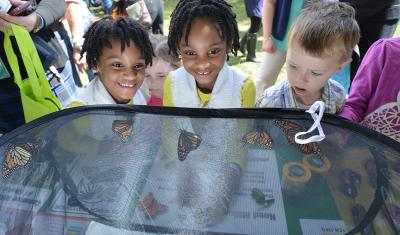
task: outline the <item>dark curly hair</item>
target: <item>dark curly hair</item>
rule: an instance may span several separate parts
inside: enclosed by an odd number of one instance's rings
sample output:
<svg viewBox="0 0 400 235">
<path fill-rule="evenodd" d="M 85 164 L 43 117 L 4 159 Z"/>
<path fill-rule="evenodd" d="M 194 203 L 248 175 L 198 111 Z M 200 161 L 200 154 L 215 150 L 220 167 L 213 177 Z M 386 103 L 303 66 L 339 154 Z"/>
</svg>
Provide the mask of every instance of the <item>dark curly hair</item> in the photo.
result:
<svg viewBox="0 0 400 235">
<path fill-rule="evenodd" d="M 102 54 L 102 49 L 106 47 L 111 48 L 111 40 L 120 40 L 121 44 L 121 52 L 123 52 L 126 46 L 130 47 L 131 41 L 139 48 L 145 60 L 146 66 L 152 63 L 152 58 L 154 55 L 153 49 L 147 32 L 140 24 L 129 18 L 125 17 L 117 17 L 115 20 L 110 17 L 106 17 L 92 24 L 84 36 L 85 41 L 84 41 L 81 52 L 81 58 L 86 51 L 86 58 L 89 68 L 96 68 L 98 64 L 100 57 Z"/>
<path fill-rule="evenodd" d="M 185 36 L 185 42 L 187 43 L 192 24 L 195 19 L 206 17 L 211 18 L 217 25 L 220 32 L 219 32 L 223 40 L 226 40 L 227 46 L 235 56 L 239 47 L 239 36 L 236 18 L 236 14 L 232 10 L 232 6 L 223 0 L 180 0 L 171 15 L 171 20 L 169 28 L 168 43 L 170 50 L 168 51 L 178 57 L 179 52 L 179 43 L 182 37 Z"/>
</svg>

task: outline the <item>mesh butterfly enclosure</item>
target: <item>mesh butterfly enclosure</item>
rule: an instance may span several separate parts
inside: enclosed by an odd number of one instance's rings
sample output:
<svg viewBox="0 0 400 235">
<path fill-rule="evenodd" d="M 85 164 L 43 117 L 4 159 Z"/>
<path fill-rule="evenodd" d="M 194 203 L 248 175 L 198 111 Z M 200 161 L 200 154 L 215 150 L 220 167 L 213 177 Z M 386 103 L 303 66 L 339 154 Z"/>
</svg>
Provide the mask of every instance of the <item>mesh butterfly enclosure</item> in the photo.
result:
<svg viewBox="0 0 400 235">
<path fill-rule="evenodd" d="M 399 234 L 400 227 L 400 144 L 385 136 L 336 116 L 325 114 L 321 123 L 326 136 L 323 141 L 297 145 L 294 137 L 296 133 L 306 130 L 315 122 L 305 111 L 274 109 L 241 109 L 217 110 L 131 106 L 114 106 L 81 107 L 65 110 L 43 117 L 25 125 L 0 138 L 0 160 L 3 164 L 0 179 L 0 234 L 228 234 Z"/>
</svg>

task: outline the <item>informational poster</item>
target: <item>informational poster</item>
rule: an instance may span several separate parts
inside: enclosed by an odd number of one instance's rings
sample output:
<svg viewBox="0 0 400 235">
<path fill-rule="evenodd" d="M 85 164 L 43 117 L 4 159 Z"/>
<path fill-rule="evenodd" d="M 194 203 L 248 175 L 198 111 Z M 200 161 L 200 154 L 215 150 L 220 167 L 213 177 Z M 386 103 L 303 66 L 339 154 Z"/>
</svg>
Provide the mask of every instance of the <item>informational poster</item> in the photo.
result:
<svg viewBox="0 0 400 235">
<path fill-rule="evenodd" d="M 79 217 L 68 215 L 61 216 L 54 213 L 38 213 L 34 218 L 32 224 L 32 228 L 33 234 L 50 235 L 56 234 L 75 235 L 80 235 L 85 234 L 87 227 L 90 222 L 90 219 L 85 217 Z"/>
<path fill-rule="evenodd" d="M 85 235 L 116 235 L 114 234 L 122 235 L 146 235 L 153 234 L 155 233 L 151 233 L 121 229 L 120 229 L 110 226 L 93 221 L 89 224 L 89 225 L 86 231 Z M 159 235 L 169 235 L 171 234 L 167 234 L 163 233 L 164 234 L 156 233 Z"/>
<path fill-rule="evenodd" d="M 65 209 L 65 194 L 61 189 L 56 197 L 52 196 L 53 190 L 46 189 L 29 186 L 24 186 L 12 184 L 2 184 L 0 187 L 0 196 L 3 203 L 0 215 L 5 224 L 0 224 L 0 234 L 5 234 L 8 232 L 12 234 L 20 233 L 22 231 L 30 231 L 34 234 L 69 234 L 67 235 L 84 234 L 89 220 L 87 213 L 80 212 L 77 207 L 71 208 L 66 216 Z M 48 207 L 49 202 L 54 200 L 53 207 Z"/>
<path fill-rule="evenodd" d="M 346 227 L 343 221 L 339 220 L 320 220 L 304 219 L 300 219 L 300 223 L 303 234 L 312 235 L 341 235 L 346 233 L 347 231 Z"/>
<path fill-rule="evenodd" d="M 155 205 L 162 208 L 159 213 L 153 216 L 146 215 L 146 211 L 138 207 L 135 212 L 134 217 L 134 223 L 153 226 L 170 228 L 171 230 L 178 229 L 217 232 L 236 234 L 288 234 L 281 191 L 280 180 L 275 156 L 275 152 L 263 149 L 249 149 L 246 158 L 245 170 L 242 173 L 239 191 L 235 192 L 229 204 L 229 208 L 227 213 L 218 216 L 209 214 L 207 223 L 198 219 L 199 215 L 199 207 L 179 206 L 178 199 L 181 198 L 179 189 L 181 189 L 179 175 L 174 168 L 180 164 L 185 164 L 178 162 L 166 167 L 163 159 L 158 159 L 154 164 L 151 170 L 148 178 L 149 180 L 145 187 L 141 197 L 142 202 L 151 195 L 153 201 L 153 208 Z M 254 189 L 262 191 L 266 198 L 269 203 L 257 203 L 252 196 L 252 192 Z M 216 209 L 211 207 L 205 209 L 204 214 L 211 213 Z M 188 169 L 186 176 L 190 178 L 190 169 Z M 214 188 L 211 178 L 209 187 Z M 212 195 L 218 188 L 214 190 L 209 189 Z M 196 197 L 196 191 L 193 191 L 193 197 Z M 227 195 L 220 194 L 221 198 Z M 209 204 L 212 204 L 212 196 Z"/>
<path fill-rule="evenodd" d="M 24 210 L 28 211 L 37 212 L 43 205 L 49 197 L 52 191 L 50 190 L 28 186 L 23 186 L 15 184 L 0 184 L 0 196 L 2 204 L 2 210 L 7 209 L 17 211 L 24 211 Z"/>
</svg>

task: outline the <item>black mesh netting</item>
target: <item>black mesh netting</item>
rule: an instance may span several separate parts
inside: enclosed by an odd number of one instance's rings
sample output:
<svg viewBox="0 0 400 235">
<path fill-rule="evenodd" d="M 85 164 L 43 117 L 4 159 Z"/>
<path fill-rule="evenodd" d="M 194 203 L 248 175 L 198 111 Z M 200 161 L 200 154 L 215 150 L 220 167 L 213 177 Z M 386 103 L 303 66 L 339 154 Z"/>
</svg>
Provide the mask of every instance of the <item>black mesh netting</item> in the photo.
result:
<svg viewBox="0 0 400 235">
<path fill-rule="evenodd" d="M 314 123 L 309 115 L 301 111 L 273 109 L 245 110 L 216 110 L 142 107 L 138 106 L 95 106 L 69 109 L 36 120 L 0 138 L 0 160 L 3 164 L 0 180 L 0 234 L 149 234 L 154 233 L 177 234 L 207 234 L 211 233 L 232 234 L 342 234 L 346 233 L 377 234 L 398 234 L 400 227 L 400 144 L 382 135 L 332 115 L 325 115 L 321 123 L 327 137 L 321 142 L 302 145 L 295 144 L 294 135 L 309 128 Z"/>
</svg>

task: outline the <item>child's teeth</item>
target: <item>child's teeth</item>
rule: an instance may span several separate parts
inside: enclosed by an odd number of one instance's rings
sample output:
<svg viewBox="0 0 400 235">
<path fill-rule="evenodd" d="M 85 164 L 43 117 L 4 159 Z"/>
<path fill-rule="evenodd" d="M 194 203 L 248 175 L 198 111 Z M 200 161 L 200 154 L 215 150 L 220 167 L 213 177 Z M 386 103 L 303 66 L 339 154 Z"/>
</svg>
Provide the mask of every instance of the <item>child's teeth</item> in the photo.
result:
<svg viewBox="0 0 400 235">
<path fill-rule="evenodd" d="M 134 85 L 132 84 L 120 84 L 121 86 L 126 87 L 132 88 Z"/>
</svg>

